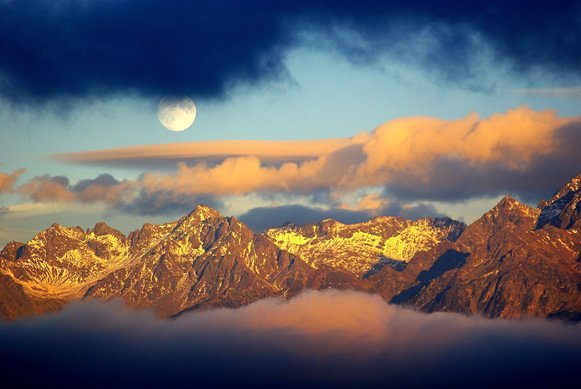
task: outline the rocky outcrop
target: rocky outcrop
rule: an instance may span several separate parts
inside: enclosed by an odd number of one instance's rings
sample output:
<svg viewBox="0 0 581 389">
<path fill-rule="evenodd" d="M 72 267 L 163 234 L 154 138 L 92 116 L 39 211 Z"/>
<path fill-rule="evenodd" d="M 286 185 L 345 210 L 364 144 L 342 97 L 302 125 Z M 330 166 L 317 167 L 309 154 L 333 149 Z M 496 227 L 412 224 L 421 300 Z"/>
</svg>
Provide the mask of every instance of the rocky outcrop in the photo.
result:
<svg viewBox="0 0 581 389">
<path fill-rule="evenodd" d="M 0 273 L 12 277 L 21 286 L 29 296 L 41 299 L 56 299 L 66 301 L 82 297 L 88 287 L 107 274 L 115 269 L 125 265 L 131 258 L 129 251 L 129 241 L 119 232 L 100 222 L 94 230 L 84 231 L 81 227 L 68 228 L 55 224 L 38 234 L 26 244 L 15 242 L 9 243 L 0 254 Z"/>
<path fill-rule="evenodd" d="M 581 229 L 581 174 L 579 174 L 565 185 L 548 201 L 542 201 L 538 207 L 542 210 L 538 219 L 536 229 L 541 228 L 548 224 L 559 228 L 568 229 Z"/>
<path fill-rule="evenodd" d="M 427 218 L 413 221 L 398 217 L 383 216 L 374 218 L 366 222 L 353 224 L 345 224 L 330 219 L 324 220 L 317 224 L 309 224 L 301 226 L 290 225 L 265 231 L 266 235 L 270 236 L 279 247 L 298 255 L 314 268 L 332 268 L 361 278 L 376 272 L 384 266 L 394 267 L 400 271 L 419 252 L 428 251 L 444 240 L 455 241 L 466 227 L 464 224 L 448 218 Z"/>
<path fill-rule="evenodd" d="M 478 313 L 488 317 L 558 317 L 576 319 L 581 317 L 581 275 L 579 261 L 581 242 L 579 231 L 571 228 L 558 228 L 551 224 L 544 224 L 542 228 L 537 228 L 543 210 L 529 207 L 506 196 L 500 203 L 478 220 L 469 226 L 459 239 L 444 250 L 434 251 L 411 285 L 392 297 L 391 302 L 412 305 L 426 311 L 451 311 L 472 314 Z"/>
</svg>

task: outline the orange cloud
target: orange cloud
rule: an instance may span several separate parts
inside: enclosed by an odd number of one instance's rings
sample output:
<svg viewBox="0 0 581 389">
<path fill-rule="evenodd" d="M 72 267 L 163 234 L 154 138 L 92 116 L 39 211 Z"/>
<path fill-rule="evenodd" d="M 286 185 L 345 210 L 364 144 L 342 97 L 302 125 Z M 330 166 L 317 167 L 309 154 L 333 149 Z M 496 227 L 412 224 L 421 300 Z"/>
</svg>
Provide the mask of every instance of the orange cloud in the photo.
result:
<svg viewBox="0 0 581 389">
<path fill-rule="evenodd" d="M 427 117 L 412 117 L 391 121 L 378 127 L 364 147 L 366 158 L 365 162 L 359 166 L 355 177 L 365 183 L 378 183 L 389 182 L 391 174 L 405 172 L 426 180 L 434 163 L 440 159 L 458 160 L 471 166 L 480 167 L 491 165 L 500 166 L 506 170 L 521 171 L 526 170 L 540 156 L 553 154 L 558 143 L 556 137 L 558 130 L 569 123 L 581 123 L 581 118 L 559 118 L 554 111 L 534 111 L 524 106 L 501 114 L 497 114 L 482 120 L 475 112 L 464 118 L 450 121 Z"/>
<path fill-rule="evenodd" d="M 43 177 L 37 177 L 22 185 L 19 189 L 20 193 L 35 201 L 42 202 L 69 202 L 74 200 L 75 198 L 74 194 L 68 189 L 68 180 L 64 177 L 51 177 L 45 176 Z"/>
<path fill-rule="evenodd" d="M 71 201 L 92 202 L 99 201 L 130 210 L 130 202 L 139 203 L 142 209 L 164 209 L 168 205 L 190 204 L 200 197 L 217 197 L 255 193 L 276 193 L 307 194 L 321 190 L 337 193 L 348 193 L 363 188 L 381 186 L 391 196 L 408 201 L 421 200 L 457 201 L 476 197 L 512 194 L 531 199 L 539 199 L 577 173 L 581 164 L 581 117 L 560 118 L 555 111 L 535 111 L 525 106 L 487 118 L 481 118 L 474 113 L 458 120 L 446 120 L 428 117 L 411 117 L 390 121 L 378 127 L 370 134 L 363 133 L 353 138 L 325 140 L 276 142 L 266 141 L 221 141 L 166 145 L 158 145 L 61 155 L 60 159 L 77 162 L 101 162 L 125 165 L 126 161 L 147 161 L 171 160 L 177 170 L 169 172 L 151 171 L 134 180 L 120 182 L 109 176 L 105 183 L 85 179 L 81 188 L 39 177 L 19 188 L 21 193 L 37 201 Z M 362 207 L 377 207 L 386 202 L 378 196 L 366 199 Z"/>
<path fill-rule="evenodd" d="M 19 169 L 11 173 L 0 172 L 0 193 L 8 193 L 13 191 L 15 184 L 18 179 L 25 171 L 25 169 Z"/>
<path fill-rule="evenodd" d="M 581 130 L 581 118 L 559 118 L 554 111 L 534 111 L 524 106 L 483 120 L 473 113 L 459 120 L 444 120 L 426 117 L 413 117 L 391 121 L 380 126 L 361 144 L 356 143 L 302 163 L 288 162 L 278 166 L 264 166 L 260 157 L 230 157 L 214 167 L 202 163 L 191 167 L 181 164 L 175 174 L 146 173 L 142 181 L 144 190 L 164 190 L 189 195 L 212 195 L 243 194 L 253 192 L 307 192 L 320 189 L 354 190 L 361 187 L 381 185 L 438 187 L 443 185 L 456 188 L 468 174 L 501 181 L 493 185 L 493 191 L 510 184 L 511 176 L 534 177 L 540 165 L 565 165 L 564 178 L 576 174 L 581 162 L 580 157 L 565 147 L 577 139 Z M 458 169 L 445 172 L 440 171 L 443 163 Z M 453 179 L 458 172 L 458 180 Z"/>
<path fill-rule="evenodd" d="M 135 182 L 129 181 L 119 181 L 107 174 L 103 174 L 94 179 L 81 180 L 74 185 L 71 185 L 68 178 L 61 176 L 40 176 L 32 178 L 17 189 L 19 193 L 35 201 L 42 202 L 75 202 L 86 203 L 103 202 L 107 204 L 113 205 L 132 200 Z"/>
</svg>

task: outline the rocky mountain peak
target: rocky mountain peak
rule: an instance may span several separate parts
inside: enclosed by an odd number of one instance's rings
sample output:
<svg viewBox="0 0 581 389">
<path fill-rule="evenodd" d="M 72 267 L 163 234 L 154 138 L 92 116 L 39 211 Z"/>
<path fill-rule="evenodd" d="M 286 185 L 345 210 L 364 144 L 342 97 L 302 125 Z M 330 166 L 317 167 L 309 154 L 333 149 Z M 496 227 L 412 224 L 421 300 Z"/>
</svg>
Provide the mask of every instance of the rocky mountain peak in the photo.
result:
<svg viewBox="0 0 581 389">
<path fill-rule="evenodd" d="M 126 238 L 124 234 L 123 234 L 119 231 L 111 227 L 104 222 L 97 222 L 93 228 L 92 231 L 96 236 L 111 235 L 115 236 L 120 239 L 124 239 Z"/>
<path fill-rule="evenodd" d="M 198 204 L 195 208 L 188 216 L 196 216 L 202 220 L 208 219 L 211 218 L 218 218 L 223 216 L 216 210 L 204 204 Z"/>
<path fill-rule="evenodd" d="M 494 208 L 497 209 L 509 209 L 519 208 L 522 204 L 517 200 L 512 197 L 507 195 L 502 198 L 497 204 Z"/>
<path fill-rule="evenodd" d="M 203 222 L 210 219 L 215 219 L 223 217 L 218 211 L 206 205 L 202 204 L 198 204 L 191 212 L 183 217 L 177 221 L 176 228 L 187 228 L 200 225 Z"/>
<path fill-rule="evenodd" d="M 216 226 L 220 224 L 226 219 L 217 211 L 209 207 L 199 203 L 192 211 L 175 222 L 168 232 L 172 235 L 199 235 L 203 227 Z"/>
<path fill-rule="evenodd" d="M 539 209 L 528 206 L 509 196 L 505 196 L 489 211 L 473 223 L 466 229 L 466 233 L 462 234 L 463 238 L 467 232 L 469 236 L 487 234 L 493 229 L 503 229 L 510 226 L 511 228 L 516 227 L 526 230 L 533 230 L 540 211 Z"/>
<path fill-rule="evenodd" d="M 29 243 L 43 241 L 47 242 L 64 240 L 69 242 L 72 241 L 82 240 L 86 235 L 86 231 L 79 226 L 71 227 L 64 227 L 57 223 L 53 223 L 50 227 L 36 234 L 33 238 Z"/>
<path fill-rule="evenodd" d="M 443 229 L 448 231 L 447 240 L 456 241 L 468 226 L 464 223 L 447 217 L 432 218 L 432 225 L 437 228 Z"/>
<path fill-rule="evenodd" d="M 344 225 L 344 224 L 334 219 L 327 218 L 319 222 L 319 226 L 320 230 L 324 233 L 327 233 L 335 229 Z"/>
<path fill-rule="evenodd" d="M 539 214 L 539 210 L 522 203 L 510 196 L 504 196 L 491 211 L 497 214 L 504 216 L 515 222 L 516 218 L 523 217 L 535 217 Z"/>
<path fill-rule="evenodd" d="M 546 225 L 551 225 L 559 228 L 570 229 L 576 226 L 581 226 L 581 173 L 568 182 L 558 191 L 557 191 L 549 201 L 540 201 L 539 206 L 541 210 L 537 223 L 536 228 L 539 229 Z"/>
<path fill-rule="evenodd" d="M 401 222 L 405 220 L 403 217 L 397 216 L 393 216 L 379 215 L 381 216 L 376 216 L 369 220 L 368 223 L 375 224 L 384 224 L 388 223 Z"/>
<path fill-rule="evenodd" d="M 557 191 L 554 194 L 550 200 L 543 200 L 539 203 L 538 208 L 543 208 L 552 204 L 560 200 L 568 195 L 572 192 L 574 193 L 581 191 L 581 173 L 574 177 L 564 185 Z"/>
</svg>

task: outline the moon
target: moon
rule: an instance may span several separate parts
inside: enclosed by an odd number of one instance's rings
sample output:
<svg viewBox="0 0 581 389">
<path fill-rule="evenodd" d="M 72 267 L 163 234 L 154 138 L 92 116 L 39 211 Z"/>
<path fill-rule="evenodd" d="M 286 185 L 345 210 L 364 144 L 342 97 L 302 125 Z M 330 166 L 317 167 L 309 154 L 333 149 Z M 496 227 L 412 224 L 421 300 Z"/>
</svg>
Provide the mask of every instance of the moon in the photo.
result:
<svg viewBox="0 0 581 389">
<path fill-rule="evenodd" d="M 162 125 L 169 130 L 177 132 L 183 131 L 191 127 L 196 117 L 196 107 L 193 101 L 188 97 L 182 97 L 166 96 L 160 100 L 158 105 L 157 116 Z"/>
</svg>

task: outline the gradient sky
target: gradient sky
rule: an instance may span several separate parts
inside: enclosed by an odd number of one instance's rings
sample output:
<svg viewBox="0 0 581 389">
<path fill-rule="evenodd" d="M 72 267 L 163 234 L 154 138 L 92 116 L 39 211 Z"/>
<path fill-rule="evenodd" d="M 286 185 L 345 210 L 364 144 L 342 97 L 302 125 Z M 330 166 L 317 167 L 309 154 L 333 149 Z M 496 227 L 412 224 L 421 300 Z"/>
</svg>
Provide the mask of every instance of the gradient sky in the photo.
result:
<svg viewBox="0 0 581 389">
<path fill-rule="evenodd" d="M 552 194 L 562 182 L 580 172 L 581 161 L 574 151 L 581 149 L 581 3 L 577 1 L 547 1 L 427 2 L 322 1 L 274 2 L 248 1 L 92 1 L 0 1 L 0 199 L 0 244 L 13 239 L 26 240 L 53 222 L 89 227 L 101 219 L 126 232 L 146 221 L 158 222 L 175 219 L 202 200 L 228 215 L 239 215 L 260 225 L 289 221 L 304 222 L 323 215 L 353 222 L 381 213 L 418 217 L 444 214 L 470 222 L 508 193 L 532 204 Z M 206 160 L 189 160 L 177 171 L 178 158 L 169 165 L 152 158 L 133 165 L 108 161 L 91 165 L 54 158 L 56 154 L 183 142 L 238 140 L 313 140 L 357 137 L 356 145 L 333 154 L 315 157 L 324 167 L 306 167 L 313 159 L 290 161 L 297 172 L 289 174 L 277 163 L 258 157 L 257 183 L 243 177 L 249 164 L 238 156 L 198 169 Z M 180 134 L 164 129 L 156 118 L 156 105 L 164 95 L 185 95 L 195 100 L 198 112 L 194 126 Z M 480 133 L 473 141 L 458 139 L 458 134 L 470 135 L 476 127 Z M 397 135 L 410 136 L 413 145 L 405 149 Z M 192 190 L 197 184 L 210 186 L 213 190 Z"/>
</svg>

